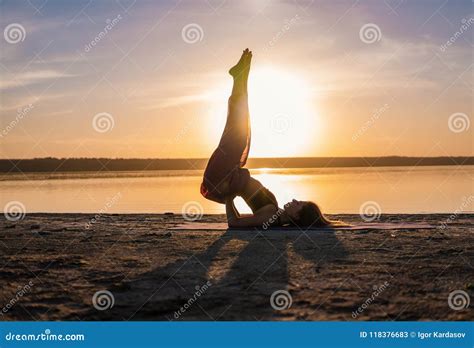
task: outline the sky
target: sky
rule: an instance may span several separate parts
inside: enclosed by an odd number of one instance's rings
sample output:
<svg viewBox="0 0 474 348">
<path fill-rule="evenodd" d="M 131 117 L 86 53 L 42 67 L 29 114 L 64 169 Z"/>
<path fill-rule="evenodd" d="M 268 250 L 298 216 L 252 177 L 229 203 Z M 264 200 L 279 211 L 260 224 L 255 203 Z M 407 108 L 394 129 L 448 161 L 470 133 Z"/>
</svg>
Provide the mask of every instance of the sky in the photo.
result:
<svg viewBox="0 0 474 348">
<path fill-rule="evenodd" d="M 232 81 L 227 72 L 247 46 L 254 52 L 249 84 L 249 94 L 252 129 L 251 157 L 358 156 L 470 156 L 474 154 L 472 120 L 474 4 L 471 0 L 299 1 L 232 1 L 226 0 L 188 1 L 106 1 L 2 0 L 0 4 L 0 43 L 0 158 L 68 157 L 157 158 L 202 158 L 210 155 L 218 142 L 225 122 L 227 101 Z"/>
</svg>

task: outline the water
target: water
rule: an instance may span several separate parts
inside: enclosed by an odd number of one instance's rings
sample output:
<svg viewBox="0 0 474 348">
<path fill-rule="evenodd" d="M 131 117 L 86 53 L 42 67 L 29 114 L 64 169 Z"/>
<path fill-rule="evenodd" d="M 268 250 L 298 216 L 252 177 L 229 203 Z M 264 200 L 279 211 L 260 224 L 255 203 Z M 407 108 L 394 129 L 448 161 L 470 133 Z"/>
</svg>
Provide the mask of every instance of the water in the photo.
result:
<svg viewBox="0 0 474 348">
<path fill-rule="evenodd" d="M 316 201 L 326 213 L 359 213 L 360 206 L 369 201 L 376 202 L 384 213 L 450 213 L 456 211 L 473 212 L 474 166 L 440 166 L 436 167 L 337 168 L 315 169 L 265 169 L 253 170 L 252 174 L 265 185 L 274 192 L 281 206 L 292 198 Z M 132 213 L 157 213 L 170 212 L 181 213 L 183 208 L 191 211 L 195 206 L 207 213 L 224 213 L 224 206 L 204 199 L 200 196 L 199 189 L 202 171 L 163 171 L 141 172 L 101 173 L 17 174 L 1 175 L 0 180 L 0 204 L 4 207 L 9 201 L 19 201 L 25 206 L 27 212 L 83 212 Z M 241 199 L 237 199 L 236 204 L 240 212 L 251 212 Z"/>
</svg>

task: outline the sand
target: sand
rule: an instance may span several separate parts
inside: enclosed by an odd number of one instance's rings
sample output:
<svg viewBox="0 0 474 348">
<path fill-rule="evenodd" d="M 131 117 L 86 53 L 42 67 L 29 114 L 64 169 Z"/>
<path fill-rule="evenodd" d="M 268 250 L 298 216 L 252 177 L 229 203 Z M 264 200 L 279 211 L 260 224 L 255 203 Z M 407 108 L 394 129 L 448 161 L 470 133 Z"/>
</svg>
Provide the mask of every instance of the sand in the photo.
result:
<svg viewBox="0 0 474 348">
<path fill-rule="evenodd" d="M 472 302 L 470 308 L 458 310 L 450 308 L 447 297 L 453 290 L 464 290 L 472 300 L 474 292 L 473 252 L 474 238 L 473 230 L 474 214 L 464 214 L 450 219 L 449 215 L 383 215 L 378 222 L 423 223 L 439 227 L 435 229 L 419 229 L 307 231 L 277 231 L 169 230 L 184 221 L 181 215 L 101 215 L 91 225 L 92 214 L 28 214 L 22 221 L 13 222 L 2 219 L 0 237 L 0 320 L 330 320 L 473 320 Z M 113 296 L 113 303 L 105 301 L 93 304 L 94 293 L 105 290 Z M 287 291 L 292 300 L 270 304 L 271 295 Z M 222 222 L 226 218 L 221 215 L 204 215 L 202 222 Z M 360 221 L 360 217 L 355 215 L 331 216 L 349 222 Z M 440 228 L 445 221 L 450 221 L 446 228 Z"/>
</svg>

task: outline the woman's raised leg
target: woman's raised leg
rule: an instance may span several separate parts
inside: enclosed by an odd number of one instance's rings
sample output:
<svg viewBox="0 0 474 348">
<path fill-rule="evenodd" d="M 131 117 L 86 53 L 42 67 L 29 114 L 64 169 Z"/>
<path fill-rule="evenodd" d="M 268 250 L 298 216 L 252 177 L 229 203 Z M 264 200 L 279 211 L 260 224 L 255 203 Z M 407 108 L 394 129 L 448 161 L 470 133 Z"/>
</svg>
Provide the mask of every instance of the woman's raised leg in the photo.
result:
<svg viewBox="0 0 474 348">
<path fill-rule="evenodd" d="M 225 196 L 235 194 L 245 186 L 249 178 L 249 174 L 247 170 L 240 168 L 246 164 L 250 146 L 250 125 L 248 105 L 247 86 L 248 76 L 252 57 L 252 53 L 247 48 L 243 53 L 239 61 L 229 72 L 232 76 L 234 80 L 231 98 L 229 98 L 227 119 L 225 127 L 218 146 L 212 155 L 207 165 L 201 187 L 201 193 L 207 198 L 222 203 L 225 201 Z"/>
<path fill-rule="evenodd" d="M 250 147 L 250 140 L 251 136 L 247 88 L 248 78 L 252 56 L 252 53 L 247 48 L 243 53 L 241 58 L 237 64 L 228 71 L 234 79 L 232 94 L 229 99 L 228 106 L 228 112 L 226 124 L 219 144 L 219 149 L 224 151 L 227 154 L 228 162 L 234 165 L 237 164 L 241 167 L 245 165 Z"/>
</svg>

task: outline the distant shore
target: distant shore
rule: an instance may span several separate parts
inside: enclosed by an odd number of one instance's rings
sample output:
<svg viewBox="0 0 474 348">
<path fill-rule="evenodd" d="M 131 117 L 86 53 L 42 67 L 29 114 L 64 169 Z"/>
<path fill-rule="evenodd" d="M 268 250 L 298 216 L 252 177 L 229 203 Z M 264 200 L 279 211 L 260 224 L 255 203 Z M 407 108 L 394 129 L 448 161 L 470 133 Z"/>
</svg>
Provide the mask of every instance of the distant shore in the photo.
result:
<svg viewBox="0 0 474 348">
<path fill-rule="evenodd" d="M 51 158 L 17 159 L 0 159 L 0 173 L 37 172 L 55 172 L 116 171 L 141 171 L 164 170 L 203 170 L 207 164 L 208 158 L 174 159 L 150 159 L 94 158 Z M 389 156 L 387 157 L 303 157 L 281 158 L 253 158 L 249 159 L 246 167 L 253 169 L 260 168 L 324 168 L 347 167 L 382 167 L 405 166 L 447 166 L 474 165 L 474 156 L 440 157 L 411 157 Z"/>
</svg>

